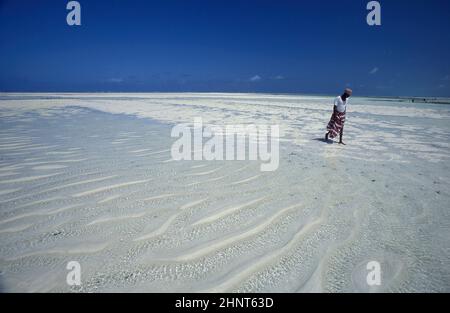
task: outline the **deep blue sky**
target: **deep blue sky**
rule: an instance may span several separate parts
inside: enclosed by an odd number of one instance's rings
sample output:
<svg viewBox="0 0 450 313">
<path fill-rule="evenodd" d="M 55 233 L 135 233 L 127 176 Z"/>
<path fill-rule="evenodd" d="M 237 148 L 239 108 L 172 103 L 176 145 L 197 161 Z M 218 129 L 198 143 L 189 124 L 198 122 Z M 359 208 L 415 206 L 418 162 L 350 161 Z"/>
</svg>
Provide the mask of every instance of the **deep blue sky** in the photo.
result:
<svg viewBox="0 0 450 313">
<path fill-rule="evenodd" d="M 68 0 L 0 0 L 0 91 L 199 91 L 303 93 L 335 94 L 347 85 L 351 86 L 357 95 L 391 95 L 450 96 L 450 0 L 380 0 L 382 8 L 382 27 L 369 27 L 366 23 L 366 0 L 307 1 L 185 0 L 178 1 L 98 0 L 80 0 L 82 26 L 67 26 L 66 20 Z"/>
</svg>

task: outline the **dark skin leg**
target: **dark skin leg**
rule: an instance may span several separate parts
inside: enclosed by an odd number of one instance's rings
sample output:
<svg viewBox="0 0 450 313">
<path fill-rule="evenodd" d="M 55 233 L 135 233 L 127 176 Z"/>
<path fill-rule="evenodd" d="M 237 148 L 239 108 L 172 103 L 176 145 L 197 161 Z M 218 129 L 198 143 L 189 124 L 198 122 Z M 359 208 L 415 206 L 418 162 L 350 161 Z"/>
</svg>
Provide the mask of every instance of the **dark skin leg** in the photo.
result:
<svg viewBox="0 0 450 313">
<path fill-rule="evenodd" d="M 342 127 L 340 133 L 340 137 L 339 144 L 346 145 L 342 140 L 343 135 L 343 131 L 344 127 Z"/>
<path fill-rule="evenodd" d="M 340 132 L 340 137 L 339 144 L 346 145 L 342 140 L 343 134 L 343 127 Z M 325 135 L 325 141 L 329 141 L 328 135 L 329 137 L 329 133 L 328 131 Z"/>
</svg>

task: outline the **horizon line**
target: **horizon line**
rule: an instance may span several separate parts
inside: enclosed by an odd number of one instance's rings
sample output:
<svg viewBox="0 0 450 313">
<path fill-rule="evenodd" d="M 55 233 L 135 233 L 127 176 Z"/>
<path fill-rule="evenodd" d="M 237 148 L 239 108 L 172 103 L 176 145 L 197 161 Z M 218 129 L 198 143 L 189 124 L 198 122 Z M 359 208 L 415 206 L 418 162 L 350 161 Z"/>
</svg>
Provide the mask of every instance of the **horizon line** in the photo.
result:
<svg viewBox="0 0 450 313">
<path fill-rule="evenodd" d="M 255 92 L 247 91 L 243 92 L 235 91 L 1 91 L 0 89 L 0 94 L 69 94 L 86 94 L 90 93 L 121 94 L 141 94 L 162 93 L 166 94 L 181 93 L 192 93 L 215 94 L 219 93 L 224 94 L 256 94 L 279 95 L 293 95 L 316 96 L 327 96 L 334 97 L 336 94 L 326 93 L 319 93 L 285 92 Z M 398 95 L 394 96 L 382 95 L 363 95 L 355 95 L 351 97 L 355 98 L 359 97 L 370 98 L 384 98 L 417 99 L 450 99 L 450 95 L 448 96 L 422 96 L 418 95 L 414 96 L 406 95 Z"/>
</svg>

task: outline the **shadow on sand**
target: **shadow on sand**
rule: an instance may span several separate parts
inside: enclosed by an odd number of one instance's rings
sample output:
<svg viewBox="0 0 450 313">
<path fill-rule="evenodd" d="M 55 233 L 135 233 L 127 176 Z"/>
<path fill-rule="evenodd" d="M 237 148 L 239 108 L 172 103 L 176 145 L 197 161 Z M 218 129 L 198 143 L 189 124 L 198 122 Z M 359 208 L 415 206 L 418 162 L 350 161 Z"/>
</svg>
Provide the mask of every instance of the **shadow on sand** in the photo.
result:
<svg viewBox="0 0 450 313">
<path fill-rule="evenodd" d="M 335 142 L 331 140 L 326 141 L 325 138 L 316 138 L 312 140 L 318 141 L 329 144 L 333 144 Z"/>
</svg>

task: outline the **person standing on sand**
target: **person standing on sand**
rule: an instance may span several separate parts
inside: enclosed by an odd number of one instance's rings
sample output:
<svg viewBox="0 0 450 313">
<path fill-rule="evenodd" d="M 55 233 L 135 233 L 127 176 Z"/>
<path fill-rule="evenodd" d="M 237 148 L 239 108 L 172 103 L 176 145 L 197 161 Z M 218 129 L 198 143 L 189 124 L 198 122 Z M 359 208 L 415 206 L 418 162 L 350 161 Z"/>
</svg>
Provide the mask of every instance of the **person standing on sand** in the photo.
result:
<svg viewBox="0 0 450 313">
<path fill-rule="evenodd" d="M 329 138 L 332 139 L 336 137 L 339 132 L 340 137 L 339 144 L 346 145 L 342 140 L 346 112 L 347 100 L 352 94 L 352 89 L 346 88 L 344 92 L 341 96 L 336 97 L 334 101 L 333 113 L 327 127 L 328 132 L 325 135 L 325 141 L 328 142 Z"/>
</svg>

